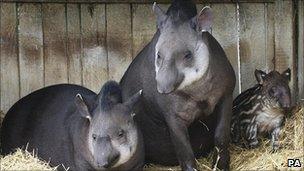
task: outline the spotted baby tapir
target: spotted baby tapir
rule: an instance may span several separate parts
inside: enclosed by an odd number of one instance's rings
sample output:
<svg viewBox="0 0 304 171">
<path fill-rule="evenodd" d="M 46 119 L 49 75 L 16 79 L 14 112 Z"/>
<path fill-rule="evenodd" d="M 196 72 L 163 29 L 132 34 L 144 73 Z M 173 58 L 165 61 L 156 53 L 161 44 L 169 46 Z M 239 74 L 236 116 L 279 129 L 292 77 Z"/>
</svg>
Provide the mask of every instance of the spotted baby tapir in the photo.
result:
<svg viewBox="0 0 304 171">
<path fill-rule="evenodd" d="M 258 135 L 268 135 L 271 139 L 272 150 L 275 151 L 279 148 L 279 135 L 280 131 L 285 119 L 286 109 L 290 107 L 291 103 L 291 99 L 290 90 L 288 83 L 290 81 L 291 75 L 290 69 L 288 69 L 282 73 L 276 71 L 272 71 L 268 74 L 260 70 L 255 70 L 255 76 L 258 83 L 253 87 L 241 93 L 233 102 L 233 111 L 231 131 L 232 142 L 239 144 L 241 143 L 241 140 L 245 140 L 245 146 L 251 148 L 256 148 L 259 144 Z"/>
</svg>

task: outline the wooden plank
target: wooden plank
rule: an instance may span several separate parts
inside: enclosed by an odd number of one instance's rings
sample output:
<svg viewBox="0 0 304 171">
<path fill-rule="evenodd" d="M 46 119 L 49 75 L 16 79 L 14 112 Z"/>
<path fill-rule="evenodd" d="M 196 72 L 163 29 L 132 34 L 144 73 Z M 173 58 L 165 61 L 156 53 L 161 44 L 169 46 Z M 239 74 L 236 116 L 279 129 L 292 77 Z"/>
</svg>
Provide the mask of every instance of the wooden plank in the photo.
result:
<svg viewBox="0 0 304 171">
<path fill-rule="evenodd" d="M 131 13 L 129 4 L 110 4 L 106 5 L 107 17 L 107 41 L 108 51 L 109 71 L 110 79 L 114 80 L 119 81 L 129 65 L 132 60 L 132 42 L 131 38 L 132 34 L 131 27 Z"/>
<path fill-rule="evenodd" d="M 279 0 L 281 1 L 276 1 L 275 6 L 276 6 L 275 17 L 275 69 L 281 72 L 285 70 L 289 67 L 291 70 L 291 76 L 292 78 L 289 85 L 291 89 L 293 102 L 295 102 L 296 78 L 297 77 L 296 72 L 295 62 L 294 37 L 294 24 L 293 5 L 292 1 L 285 1 Z"/>
<path fill-rule="evenodd" d="M 147 0 L 1 0 L 4 2 L 14 2 L 33 3 L 38 3 L 36 2 L 45 3 L 111 3 L 109 4 L 118 3 L 146 3 L 150 4 L 154 2 L 155 1 Z M 228 3 L 245 2 L 250 3 L 263 2 L 267 2 L 272 3 L 276 1 L 274 0 L 202 0 L 204 1 L 202 2 L 211 3 Z M 158 3 L 171 3 L 171 0 L 154 0 Z M 202 1 L 200 0 L 193 0 L 197 3 L 201 3 Z"/>
<path fill-rule="evenodd" d="M 238 64 L 238 41 L 237 36 L 238 38 L 237 24 L 236 5 L 234 4 L 213 4 L 212 6 L 212 10 L 214 14 L 214 22 L 213 26 L 212 31 L 213 36 L 215 37 L 224 49 L 227 56 L 234 69 L 236 77 L 236 84 L 234 92 L 234 96 L 237 96 L 239 93 L 239 84 L 238 71 L 239 73 Z"/>
<path fill-rule="evenodd" d="M 303 0 L 299 2 L 298 7 L 298 81 L 299 95 L 299 99 L 303 101 L 301 102 L 304 102 L 304 2 Z"/>
<path fill-rule="evenodd" d="M 74 4 L 67 4 L 67 46 L 68 66 L 68 82 L 72 84 L 75 84 L 82 85 L 82 74 L 81 53 L 81 42 L 80 21 L 80 5 Z"/>
<path fill-rule="evenodd" d="M 107 81 L 108 77 L 107 52 L 106 49 L 106 29 L 105 24 L 106 26 L 105 13 L 105 5 L 97 4 L 91 5 L 85 4 L 81 4 L 81 23 L 82 45 L 82 73 L 83 85 L 96 92 L 98 92 L 103 84 Z"/>
<path fill-rule="evenodd" d="M 266 2 L 265 7 L 265 49 L 266 65 L 266 69 L 267 71 L 271 71 L 275 69 L 274 66 L 275 57 L 274 54 L 274 23 L 275 5 L 273 4 L 267 4 Z"/>
<path fill-rule="evenodd" d="M 133 50 L 132 54 L 133 58 L 141 51 L 146 44 L 150 42 L 153 36 L 156 31 L 156 20 L 154 14 L 152 10 L 152 5 L 142 4 L 133 4 L 132 7 L 132 21 L 133 25 L 132 25 L 133 45 Z"/>
<path fill-rule="evenodd" d="M 241 90 L 243 91 L 251 87 L 256 84 L 256 80 L 254 74 L 255 69 L 265 70 L 266 65 L 265 50 L 265 26 L 264 17 L 265 13 L 264 8 L 264 4 L 251 4 L 245 3 L 240 5 L 240 58 L 241 66 L 240 70 L 241 74 Z"/>
<path fill-rule="evenodd" d="M 18 52 L 17 33 L 17 29 L 16 31 L 17 26 L 16 5 L 15 3 L 2 3 L 0 7 L 0 14 L 1 18 L 0 29 L 0 42 L 1 40 L 0 47 L 0 61 L 1 89 L 0 88 L 1 96 L 1 110 L 5 112 L 19 99 L 19 75 Z"/>
<path fill-rule="evenodd" d="M 24 96 L 31 92 L 44 86 L 44 77 L 43 54 L 43 42 L 42 27 L 41 4 L 20 4 L 19 9 L 19 50 L 20 72 L 20 80 L 21 96 Z"/>
<path fill-rule="evenodd" d="M 45 86 L 62 83 L 67 83 L 68 78 L 67 67 L 66 44 L 66 31 L 65 8 L 65 4 L 43 4 L 42 7 L 43 24 L 44 46 L 44 54 Z"/>
</svg>

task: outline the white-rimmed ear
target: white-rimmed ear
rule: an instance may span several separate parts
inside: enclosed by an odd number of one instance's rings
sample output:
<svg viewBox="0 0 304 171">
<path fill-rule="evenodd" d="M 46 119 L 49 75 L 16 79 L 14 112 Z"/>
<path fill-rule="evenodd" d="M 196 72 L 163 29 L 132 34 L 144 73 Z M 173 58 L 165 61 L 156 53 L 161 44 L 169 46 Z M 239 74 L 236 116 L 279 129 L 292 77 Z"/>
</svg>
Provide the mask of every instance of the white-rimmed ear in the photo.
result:
<svg viewBox="0 0 304 171">
<path fill-rule="evenodd" d="M 129 109 L 133 109 L 134 105 L 138 102 L 142 94 L 142 90 L 140 90 L 124 103 L 124 105 L 128 107 Z"/>
<path fill-rule="evenodd" d="M 156 17 L 157 22 L 157 26 L 160 30 L 162 28 L 164 20 L 165 21 L 167 17 L 167 16 L 163 10 L 156 4 L 156 2 L 153 3 L 153 8 L 152 8 L 154 13 Z"/>
<path fill-rule="evenodd" d="M 193 20 L 195 21 L 196 29 L 197 31 L 202 32 L 206 32 L 206 31 L 210 32 L 212 27 L 213 21 L 213 14 L 211 8 L 209 6 L 205 6 L 198 14 Z"/>
<path fill-rule="evenodd" d="M 255 69 L 257 70 L 255 70 L 255 75 L 256 79 L 259 84 L 263 84 L 266 74 L 266 73 L 260 70 Z"/>
<path fill-rule="evenodd" d="M 82 94 L 78 94 L 75 96 L 75 100 L 74 101 L 77 108 L 82 117 L 83 117 L 89 120 L 90 122 L 91 120 L 91 116 L 89 112 L 88 106 L 85 103 L 82 96 L 80 95 Z"/>
<path fill-rule="evenodd" d="M 281 75 L 288 81 L 292 80 L 291 79 L 291 71 L 289 67 L 288 69 L 283 72 L 282 73 Z"/>
</svg>

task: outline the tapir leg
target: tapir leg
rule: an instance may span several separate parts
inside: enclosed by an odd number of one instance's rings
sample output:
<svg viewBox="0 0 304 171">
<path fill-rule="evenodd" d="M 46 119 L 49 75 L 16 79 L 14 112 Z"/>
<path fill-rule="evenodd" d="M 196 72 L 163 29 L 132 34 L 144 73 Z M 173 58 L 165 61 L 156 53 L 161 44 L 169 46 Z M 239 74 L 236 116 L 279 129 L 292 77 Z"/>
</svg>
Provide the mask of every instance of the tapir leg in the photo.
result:
<svg viewBox="0 0 304 171">
<path fill-rule="evenodd" d="M 197 167 L 195 161 L 194 153 L 193 153 L 189 139 L 189 135 L 187 127 L 183 120 L 178 117 L 174 114 L 169 114 L 166 119 L 170 132 L 171 139 L 174 146 L 177 157 L 180 165 L 183 171 L 192 171 L 196 170 Z"/>
<path fill-rule="evenodd" d="M 215 132 L 215 150 L 216 152 L 213 164 L 214 168 L 215 166 L 220 169 L 229 170 L 230 156 L 228 148 L 229 147 L 230 135 L 230 125 L 232 113 L 232 95 L 228 95 L 220 100 L 215 109 L 214 114 L 217 114 L 218 117 L 217 124 Z"/>
</svg>

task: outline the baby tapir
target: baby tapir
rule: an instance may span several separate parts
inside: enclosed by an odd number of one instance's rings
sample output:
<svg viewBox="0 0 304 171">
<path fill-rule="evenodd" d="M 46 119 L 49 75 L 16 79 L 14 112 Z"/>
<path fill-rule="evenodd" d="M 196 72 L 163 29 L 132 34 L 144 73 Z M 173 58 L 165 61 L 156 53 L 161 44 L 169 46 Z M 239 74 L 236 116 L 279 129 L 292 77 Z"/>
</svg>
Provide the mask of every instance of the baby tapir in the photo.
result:
<svg viewBox="0 0 304 171">
<path fill-rule="evenodd" d="M 142 136 L 138 130 L 133 118 L 132 110 L 133 106 L 140 98 L 141 91 L 137 93 L 122 103 L 121 91 L 119 85 L 113 81 L 108 81 L 102 88 L 98 95 L 86 88 L 77 85 L 65 84 L 56 85 L 40 89 L 28 95 L 17 102 L 8 112 L 4 119 L 1 131 L 1 136 L 2 154 L 8 154 L 18 147 L 22 148 L 28 144 L 28 150 L 36 149 L 39 157 L 50 162 L 53 167 L 61 164 L 73 170 L 141 170 L 144 162 L 144 154 Z"/>
<path fill-rule="evenodd" d="M 233 105 L 233 111 L 231 131 L 231 135 L 233 143 L 240 143 L 241 138 L 247 141 L 246 146 L 252 148 L 257 147 L 259 143 L 257 138 L 259 134 L 264 135 L 269 135 L 271 138 L 272 150 L 275 151 L 278 149 L 279 145 L 278 139 L 281 127 L 284 121 L 285 109 L 290 107 L 291 101 L 290 89 L 288 85 L 291 75 L 290 69 L 288 69 L 281 74 L 276 71 L 272 71 L 267 74 L 264 72 L 259 70 L 255 70 L 255 76 L 258 82 L 258 84 L 251 88 L 243 92 L 234 100 Z"/>
</svg>

